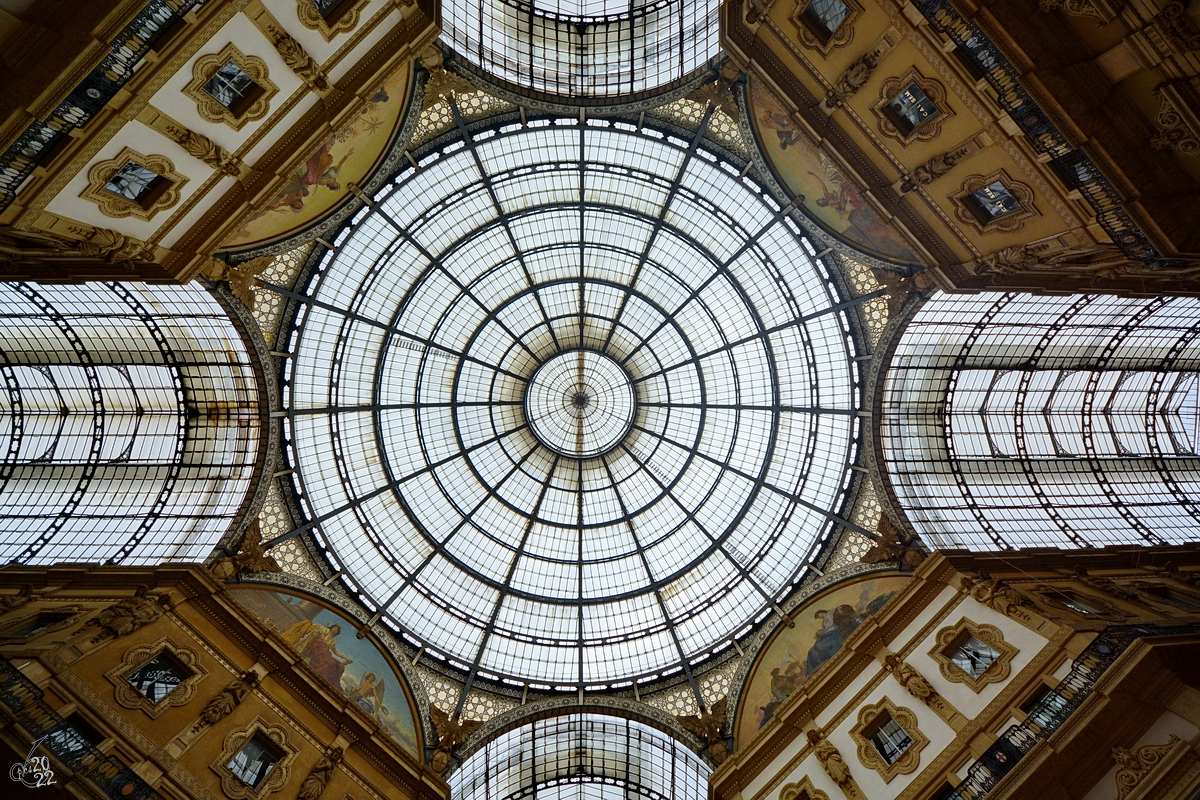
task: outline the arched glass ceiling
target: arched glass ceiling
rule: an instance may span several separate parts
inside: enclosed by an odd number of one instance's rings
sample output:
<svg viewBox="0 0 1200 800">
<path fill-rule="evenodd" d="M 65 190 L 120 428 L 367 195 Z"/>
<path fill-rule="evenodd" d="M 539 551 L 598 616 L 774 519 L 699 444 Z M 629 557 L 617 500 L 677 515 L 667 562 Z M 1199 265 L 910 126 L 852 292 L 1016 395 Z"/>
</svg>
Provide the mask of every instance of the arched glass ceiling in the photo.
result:
<svg viewBox="0 0 1200 800">
<path fill-rule="evenodd" d="M 443 41 L 467 60 L 495 77 L 524 89 L 570 97 L 615 97 L 656 89 L 679 79 L 697 69 L 719 53 L 719 2 L 715 0 L 531 0 L 445 0 L 442 5 Z"/>
<path fill-rule="evenodd" d="M 1099 295 L 1049 296 L 1022 294 L 938 295 L 933 296 L 910 322 L 895 351 L 885 383 L 881 435 L 890 481 L 909 519 L 931 546 L 993 550 L 1012 547 L 1096 547 L 1111 544 L 1174 544 L 1196 541 L 1200 526 L 1200 449 L 1196 437 L 1196 393 L 1200 378 L 1200 299 L 1184 297 L 1128 298 Z"/>
<path fill-rule="evenodd" d="M 421 156 L 419 168 L 406 167 L 344 231 L 312 280 L 293 335 L 288 390 L 291 455 L 318 544 L 371 606 L 411 639 L 464 668 L 540 686 L 602 685 L 670 672 L 724 647 L 788 593 L 838 517 L 856 454 L 858 382 L 847 311 L 812 244 L 773 198 L 702 145 L 619 121 L 540 120 L 481 131 Z"/>
<path fill-rule="evenodd" d="M 0 563 L 108 562 L 135 565 L 204 560 L 227 531 L 243 506 L 260 455 L 259 388 L 251 355 L 217 299 L 201 287 L 126 284 L 40 285 L 3 282 L 0 286 L 0 543 Z"/>
<path fill-rule="evenodd" d="M 663 733 L 633 720 L 592 714 L 572 714 L 531 722 L 500 735 L 468 757 L 450 777 L 451 800 L 519 800 L 526 798 L 565 800 L 630 800 L 640 797 L 649 800 L 705 800 L 708 796 L 708 778 L 712 770 L 693 752 Z"/>
</svg>

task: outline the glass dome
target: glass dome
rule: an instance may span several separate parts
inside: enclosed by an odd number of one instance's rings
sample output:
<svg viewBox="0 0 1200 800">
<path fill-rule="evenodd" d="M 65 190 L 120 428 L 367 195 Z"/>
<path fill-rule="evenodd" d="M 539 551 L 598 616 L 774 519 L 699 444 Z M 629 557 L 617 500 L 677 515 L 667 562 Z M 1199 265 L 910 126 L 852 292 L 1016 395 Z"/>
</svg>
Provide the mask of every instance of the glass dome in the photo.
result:
<svg viewBox="0 0 1200 800">
<path fill-rule="evenodd" d="M 416 645 L 480 675 L 543 687 L 605 686 L 674 672 L 725 648 L 790 592 L 839 518 L 858 447 L 856 350 L 843 298 L 806 235 L 770 195 L 703 144 L 617 120 L 542 119 L 481 130 L 426 151 L 345 228 L 313 276 L 294 326 L 287 382 L 291 456 L 317 544 L 371 609 Z"/>
</svg>

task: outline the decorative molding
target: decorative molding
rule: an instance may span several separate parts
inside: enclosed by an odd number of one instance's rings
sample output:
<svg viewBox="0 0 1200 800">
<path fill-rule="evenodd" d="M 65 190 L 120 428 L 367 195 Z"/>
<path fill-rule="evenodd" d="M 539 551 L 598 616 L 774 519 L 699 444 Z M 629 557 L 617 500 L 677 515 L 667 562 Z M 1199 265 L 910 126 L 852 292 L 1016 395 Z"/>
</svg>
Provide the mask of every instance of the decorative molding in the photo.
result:
<svg viewBox="0 0 1200 800">
<path fill-rule="evenodd" d="M 237 177 L 244 165 L 241 160 L 207 137 L 183 126 L 169 123 L 160 128 L 191 155 L 219 172 L 232 177 Z"/>
<path fill-rule="evenodd" d="M 256 716 L 250 724 L 229 733 L 224 739 L 222 751 L 210 766 L 220 777 L 222 789 L 225 795 L 233 800 L 259 800 L 286 785 L 296 753 L 288 744 L 286 728 L 269 724 Z M 256 734 L 260 734 L 281 750 L 282 755 L 256 789 L 235 776 L 227 765 L 249 740 Z"/>
<path fill-rule="evenodd" d="M 1117 800 L 1122 800 L 1132 792 L 1136 790 L 1143 781 L 1156 767 L 1165 762 L 1169 753 L 1183 742 L 1180 738 L 1171 733 L 1167 742 L 1159 745 L 1146 745 L 1138 747 L 1135 752 L 1120 746 L 1112 748 L 1112 757 L 1119 767 L 1115 777 L 1117 793 Z"/>
<path fill-rule="evenodd" d="M 1060 11 L 1068 15 L 1089 17 L 1095 20 L 1098 27 L 1107 24 L 1115 19 L 1117 12 L 1126 4 L 1121 0 L 1115 0 L 1115 3 L 1110 3 L 1105 0 L 1040 0 L 1038 8 L 1044 13 Z"/>
<path fill-rule="evenodd" d="M 196 101 L 198 113 L 207 121 L 226 124 L 238 131 L 248 122 L 262 118 L 268 113 L 271 99 L 280 90 L 270 79 L 266 63 L 258 57 L 245 55 L 231 42 L 219 52 L 200 57 L 193 66 L 193 78 L 182 92 Z M 221 103 L 203 88 L 221 68 L 231 62 L 235 64 L 260 88 L 257 94 L 251 98 L 245 108 L 236 113 Z"/>
<path fill-rule="evenodd" d="M 144 220 L 150 220 L 160 211 L 171 207 L 179 201 L 181 188 L 189 181 L 187 177 L 175 171 L 174 164 L 164 156 L 142 154 L 125 146 L 113 159 L 97 162 L 88 172 L 88 185 L 79 196 L 96 203 L 104 215 L 115 218 L 134 217 Z M 148 197 L 146 201 L 138 202 L 116 194 L 104 188 L 131 161 L 151 170 L 164 179 L 162 186 Z"/>
<path fill-rule="evenodd" d="M 938 632 L 935 647 L 929 651 L 930 657 L 938 663 L 940 674 L 949 682 L 966 684 L 973 692 L 978 693 L 988 684 L 1002 682 L 1009 677 L 1011 670 L 1011 660 L 1020 650 L 1006 642 L 1000 629 L 992 625 L 977 623 L 964 616 L 959 622 Z M 979 676 L 973 676 L 964 670 L 950 658 L 949 652 L 967 635 L 972 635 L 1000 654 Z"/>
<path fill-rule="evenodd" d="M 194 731 L 215 724 L 232 712 L 257 685 L 261 677 L 254 669 L 245 672 L 225 687 L 204 706 L 197 721 L 193 727 Z"/>
<path fill-rule="evenodd" d="M 312 0 L 296 0 L 298 20 L 307 28 L 318 31 L 327 42 L 339 35 L 353 30 L 358 25 L 361 12 L 370 0 L 344 0 L 334 12 L 328 17 L 321 13 Z M 406 4 L 411 4 L 410 0 Z"/>
<path fill-rule="evenodd" d="M 805 46 L 816 50 L 824 55 L 851 42 L 854 34 L 854 25 L 857 18 L 863 11 L 862 6 L 853 0 L 839 0 L 847 7 L 848 12 L 836 31 L 824 42 L 802 15 L 814 0 L 798 0 L 790 16 L 791 21 L 795 24 L 798 38 Z"/>
<path fill-rule="evenodd" d="M 953 203 L 956 216 L 959 220 L 972 226 L 981 233 L 1000 232 L 1014 232 L 1020 229 L 1030 220 L 1041 216 L 1034 205 L 1034 192 L 1028 185 L 1014 180 L 1006 174 L 1004 170 L 998 170 L 988 175 L 973 174 L 967 177 L 956 192 L 948 197 Z M 968 197 L 974 192 L 997 181 L 1001 181 L 1012 196 L 1018 200 L 1019 208 L 1012 212 L 988 221 L 983 220 L 973 207 Z"/>
<path fill-rule="evenodd" d="M 814 787 L 809 776 L 805 775 L 800 781 L 787 784 L 781 789 L 780 800 L 830 800 L 828 794 Z"/>
<path fill-rule="evenodd" d="M 126 708 L 140 709 L 153 719 L 170 707 L 183 705 L 191 701 L 195 694 L 197 686 L 209 673 L 197 665 L 198 653 L 194 650 L 176 645 L 164 636 L 152 644 L 136 646 L 129 649 L 123 654 L 121 664 L 106 672 L 105 677 L 115 686 L 115 697 L 118 703 Z M 164 652 L 192 673 L 182 681 L 157 702 L 153 702 L 128 681 L 128 676 L 150 660 Z"/>
<path fill-rule="evenodd" d="M 878 120 L 878 129 L 883 136 L 899 142 L 905 146 L 915 141 L 926 141 L 939 137 L 943 124 L 955 114 L 948 101 L 946 89 L 939 81 L 924 77 L 915 67 L 911 67 L 902 76 L 890 78 L 884 81 L 881 87 L 879 100 L 871 107 Z M 937 108 L 936 112 L 907 133 L 901 130 L 888 107 L 888 103 L 911 84 L 915 84 Z"/>
<path fill-rule="evenodd" d="M 1160 84 L 1154 91 L 1161 104 L 1154 121 L 1156 132 L 1149 142 L 1154 149 L 1171 149 L 1184 156 L 1200 156 L 1200 95 L 1191 84 L 1198 79 L 1193 79 Z"/>
<path fill-rule="evenodd" d="M 898 775 L 912 773 L 919 765 L 921 751 L 930 741 L 918 728 L 916 715 L 909 709 L 897 706 L 885 696 L 876 704 L 863 707 L 859 712 L 857 723 L 849 732 L 851 737 L 858 745 L 857 752 L 860 762 L 877 771 L 886 784 Z M 902 728 L 912 741 L 896 761 L 888 764 L 864 732 L 879 722 L 887 714 Z"/>
<path fill-rule="evenodd" d="M 134 594 L 124 598 L 103 609 L 83 626 L 82 632 L 89 632 L 95 628 L 101 629 L 90 640 L 93 644 L 108 638 L 115 639 L 131 633 L 155 621 L 171 607 L 171 600 L 162 592 L 150 593 L 147 585 L 140 585 L 135 590 Z"/>
</svg>

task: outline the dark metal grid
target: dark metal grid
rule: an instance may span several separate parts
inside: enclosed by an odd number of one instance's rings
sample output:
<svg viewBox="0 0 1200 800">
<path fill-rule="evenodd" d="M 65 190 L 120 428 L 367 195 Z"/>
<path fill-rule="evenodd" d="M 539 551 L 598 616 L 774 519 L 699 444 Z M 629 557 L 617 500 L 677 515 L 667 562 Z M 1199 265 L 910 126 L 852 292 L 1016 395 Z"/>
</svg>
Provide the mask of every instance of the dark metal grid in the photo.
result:
<svg viewBox="0 0 1200 800">
<path fill-rule="evenodd" d="M 819 444 L 833 447 L 837 436 L 856 437 L 857 377 L 844 309 L 822 268 L 803 278 L 813 248 L 770 197 L 706 151 L 697 159 L 700 136 L 687 142 L 622 124 L 557 121 L 535 151 L 492 140 L 522 135 L 518 126 L 486 130 L 422 156 L 420 171 L 404 170 L 395 184 L 426 181 L 415 189 L 383 191 L 337 241 L 339 254 L 326 260 L 309 295 L 273 287 L 300 303 L 284 395 L 300 494 L 309 504 L 311 520 L 284 537 L 319 529 L 318 542 L 370 609 L 391 616 L 398 630 L 470 673 L 563 686 L 602 683 L 657 674 L 642 663 L 614 677 L 585 674 L 584 667 L 612 661 L 596 649 L 658 636 L 663 654 L 651 669 L 678 671 L 715 642 L 681 642 L 680 629 L 737 590 L 756 600 L 719 620 L 726 637 L 773 606 L 801 576 L 800 568 L 834 523 L 850 526 L 832 508 L 801 496 L 804 479 L 824 482 L 840 499 L 855 446 L 832 472 L 826 458 L 810 477 Z M 496 396 L 507 381 L 510 390 L 561 348 L 581 345 L 618 351 L 624 364 L 655 355 L 651 340 L 679 327 L 671 318 L 740 275 L 738 294 L 728 295 L 756 320 L 738 337 L 727 336 L 698 352 L 682 334 L 683 357 L 651 359 L 634 379 L 646 383 L 686 372 L 692 388 L 664 383 L 662 399 L 652 404 L 663 417 L 761 413 L 757 467 L 731 460 L 729 451 L 702 452 L 695 437 L 658 436 L 657 451 L 674 451 L 684 466 L 664 478 L 663 456 L 621 445 L 619 455 L 585 462 L 544 453 L 524 425 L 495 415 L 520 412 L 520 392 Z M 646 505 L 666 503 L 686 525 L 698 519 L 678 477 L 689 467 L 715 470 L 749 486 L 753 494 L 714 529 L 700 519 L 685 561 L 655 573 L 672 527 L 639 524 L 629 492 L 618 485 L 633 475 L 656 491 Z M 571 566 L 573 593 L 551 585 L 517 586 L 513 575 L 546 525 L 573 531 L 574 556 L 537 554 L 553 570 Z M 792 416 L 842 418 L 841 434 L 812 425 L 787 447 L 791 473 L 768 476 L 778 421 Z M 671 309 L 632 288 L 648 277 L 669 280 L 681 246 L 704 271 L 677 285 Z M 771 386 L 753 388 L 762 377 L 729 365 L 710 399 L 702 365 L 755 345 Z M 595 597 L 582 594 L 590 566 L 631 558 L 642 577 Z M 543 650 L 561 636 L 574 654 L 571 672 L 548 677 L 527 666 L 524 643 Z M 712 164 L 751 191 L 727 213 L 713 202 L 702 164 Z M 402 438 L 416 441 L 424 455 L 397 463 L 387 431 L 396 411 L 409 411 Z M 680 593 L 680 578 L 722 570 L 672 616 L 662 592 Z M 585 635 L 594 607 L 622 605 L 625 621 L 605 635 Z M 700 243 L 686 218 L 717 214 L 732 241 Z M 593 533 L 620 528 L 626 549 L 597 558 L 582 553 Z M 806 554 L 783 553 L 785 569 L 771 569 L 791 525 L 812 526 Z M 603 519 L 581 519 L 594 477 L 613 485 Z M 480 562 L 480 550 L 457 551 L 465 532 L 511 554 L 511 560 L 494 566 Z M 435 423 L 430 411 L 480 412 L 482 427 Z M 772 362 L 780 345 L 808 357 L 781 378 Z M 631 152 L 585 156 L 603 132 L 625 134 L 605 147 L 633 146 Z M 433 286 L 451 295 L 432 317 L 422 310 L 421 293 Z M 497 531 L 479 524 L 498 508 L 519 514 Z M 507 446 L 501 473 L 474 463 L 475 454 L 493 456 Z M 793 392 L 807 382 L 810 402 L 783 403 L 780 380 Z M 349 283 L 345 265 L 373 239 L 376 243 Z M 624 257 L 629 272 L 610 281 L 595 271 Z M 617 224 L 640 230 L 635 251 L 610 226 Z M 406 376 L 418 376 L 398 403 L 387 393 Z M 767 273 L 747 284 L 744 261 L 751 258 Z M 534 607 L 572 609 L 570 617 L 537 617 Z M 608 292 L 608 312 L 594 312 L 586 298 Z M 469 308 L 477 318 L 466 329 L 454 320 L 456 308 Z M 759 524 L 769 528 L 754 545 L 737 539 Z M 574 522 L 561 519 L 563 493 L 573 495 Z M 446 217 L 470 213 L 473 204 L 478 220 L 447 227 Z M 654 435 L 652 424 L 639 397 L 640 434 Z M 481 359 L 498 334 L 512 339 L 500 352 Z M 742 385 L 766 395 L 752 403 L 735 398 Z M 356 364 L 351 351 L 378 353 L 374 366 Z M 457 324 L 463 344 L 453 349 L 442 332 Z M 415 614 L 418 601 L 438 618 L 435 628 Z M 371 478 L 363 459 L 383 462 L 384 476 Z M 501 668 L 483 656 L 501 638 Z M 571 187 L 554 194 L 554 175 L 571 175 Z M 528 483 L 523 494 L 504 496 L 515 477 Z M 670 156 L 656 168 L 638 148 Z M 389 372 L 390 358 L 413 359 L 400 373 Z M 463 479 L 481 490 L 455 500 Z M 500 243 L 481 263 L 480 241 Z M 513 626 L 514 611 L 530 620 L 527 632 Z M 304 455 L 322 451 L 334 456 L 317 465 Z M 422 379 L 447 390 L 424 395 Z M 487 282 L 497 271 L 519 282 Z M 379 513 L 386 504 L 401 510 L 402 517 Z M 357 443 L 374 426 L 370 449 Z M 545 266 L 550 255 L 563 263 L 561 271 Z M 479 366 L 494 362 L 480 384 Z M 747 423 L 734 421 L 730 439 Z M 459 460 L 458 475 L 445 474 Z"/>
<path fill-rule="evenodd" d="M 0 304 L 0 348 L 6 355 L 0 367 L 9 390 L 0 421 L 7 456 L 0 471 L 8 479 L 0 490 L 0 561 L 51 563 L 61 561 L 118 561 L 124 563 L 157 563 L 168 559 L 202 560 L 226 531 L 245 495 L 258 451 L 257 382 L 242 341 L 215 299 L 198 287 L 148 287 L 126 284 L 34 287 L 7 283 Z"/>
<path fill-rule="evenodd" d="M 719 53 L 719 2 L 671 0 L 623 3 L 619 13 L 585 13 L 597 10 L 581 4 L 569 7 L 567 3 L 518 0 L 449 0 L 442 8 L 443 41 L 457 53 L 496 78 L 525 90 L 568 97 L 612 97 L 646 92 L 671 84 L 700 68 Z"/>
<path fill-rule="evenodd" d="M 1009 294 L 998 297 L 936 295 L 917 315 L 897 348 L 885 389 L 882 435 L 890 476 L 902 505 L 932 545 L 980 548 L 1033 546 L 1086 547 L 1112 543 L 1185 542 L 1197 539 L 1200 461 L 1191 450 L 1164 450 L 1158 439 L 1165 401 L 1164 380 L 1200 371 L 1200 349 L 1197 345 L 1200 303 L 1188 298 L 1045 297 Z M 1144 428 L 1122 438 L 1111 424 L 1112 446 L 1102 446 L 1095 421 L 1117 419 L 1110 406 L 1119 388 L 1128 404 L 1136 393 Z M 1053 399 L 1055 415 L 1080 432 L 1081 450 L 1067 450 L 1054 436 L 1054 424 L 1045 411 Z M 1066 374 L 1087 373 L 1079 388 L 1045 397 L 1048 385 L 1058 387 Z M 987 406 L 998 409 L 989 423 L 973 405 L 989 379 Z M 999 431 L 987 426 L 1003 422 L 1011 426 L 1012 444 L 998 445 Z M 1132 412 L 1120 417 L 1124 426 L 1139 415 Z M 1011 380 L 999 389 L 999 376 L 1014 374 Z M 1012 406 L 1006 421 L 998 411 Z"/>
<path fill-rule="evenodd" d="M 693 752 L 664 733 L 633 720 L 590 714 L 572 714 L 531 722 L 501 734 L 469 756 L 449 778 L 452 800 L 517 800 L 530 797 L 547 798 L 572 797 L 619 800 L 639 796 L 654 800 L 705 800 L 710 770 Z"/>
</svg>

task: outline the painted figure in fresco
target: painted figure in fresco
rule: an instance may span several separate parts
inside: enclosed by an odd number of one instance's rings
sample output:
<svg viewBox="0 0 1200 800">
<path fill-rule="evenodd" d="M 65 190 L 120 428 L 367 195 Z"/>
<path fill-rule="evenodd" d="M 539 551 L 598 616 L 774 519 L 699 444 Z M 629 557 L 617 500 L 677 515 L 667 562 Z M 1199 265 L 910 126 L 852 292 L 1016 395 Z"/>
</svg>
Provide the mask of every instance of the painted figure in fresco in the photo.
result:
<svg viewBox="0 0 1200 800">
<path fill-rule="evenodd" d="M 336 637 L 342 632 L 339 624 L 325 626 L 306 620 L 300 620 L 283 633 L 283 638 L 297 650 L 301 655 L 316 671 L 336 688 L 341 689 L 341 678 L 346 666 L 353 663 L 353 659 L 347 658 L 336 649 Z"/>
<path fill-rule="evenodd" d="M 358 685 L 348 692 L 348 697 L 365 710 L 378 716 L 383 706 L 383 699 L 385 688 L 384 681 L 378 677 L 376 672 L 372 671 L 363 675 Z"/>
<path fill-rule="evenodd" d="M 855 612 L 854 607 L 848 604 L 841 604 L 829 612 L 825 610 L 816 611 L 817 619 L 823 619 L 823 624 L 812 647 L 808 651 L 806 663 L 806 674 L 811 675 L 817 668 L 840 650 L 846 638 L 862 623 L 863 617 Z"/>
</svg>

